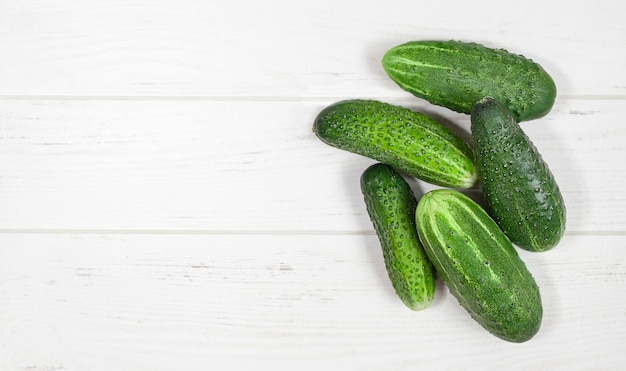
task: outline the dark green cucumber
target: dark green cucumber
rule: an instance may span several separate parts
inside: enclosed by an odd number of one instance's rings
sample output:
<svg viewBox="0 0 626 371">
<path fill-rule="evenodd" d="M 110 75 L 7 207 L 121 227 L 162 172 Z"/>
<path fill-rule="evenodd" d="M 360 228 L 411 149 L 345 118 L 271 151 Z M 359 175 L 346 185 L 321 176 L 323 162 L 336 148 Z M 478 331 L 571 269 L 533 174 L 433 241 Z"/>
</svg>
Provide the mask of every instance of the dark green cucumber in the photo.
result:
<svg viewBox="0 0 626 371">
<path fill-rule="evenodd" d="M 473 161 L 473 152 L 466 143 L 447 128 L 426 115 L 398 106 L 372 100 L 348 100 L 335 103 L 323 109 L 315 119 L 313 130 L 320 140 L 332 146 L 374 159 L 391 166 L 409 175 L 437 185 L 455 188 L 468 188 L 473 186 L 477 179 L 477 173 Z"/>
<path fill-rule="evenodd" d="M 565 206 L 563 198 L 554 177 L 534 145 L 505 107 L 492 98 L 485 98 L 476 103 L 471 116 L 471 128 L 475 149 L 475 158 L 488 211 L 514 244 L 529 251 L 544 251 L 553 248 L 561 239 L 565 230 Z"/>
<path fill-rule="evenodd" d="M 477 322 L 494 335 L 510 342 L 524 342 L 533 337 L 539 330 L 543 313 L 539 289 L 534 279 L 511 242 L 485 210 L 469 198 L 458 191 L 447 189 L 429 191 L 420 199 L 416 211 L 416 223 L 419 237 L 430 260 L 450 291 Z"/>
<path fill-rule="evenodd" d="M 417 201 L 409 185 L 399 173 L 389 166 L 380 163 L 368 167 L 361 176 L 361 187 L 368 213 L 373 224 L 381 245 L 385 264 L 392 285 L 399 297 L 407 307 L 413 310 L 422 310 L 430 305 L 434 297 L 436 278 L 434 270 L 418 238 L 415 223 L 415 213 Z"/>
<path fill-rule="evenodd" d="M 436 105 L 444 106 L 455 111 L 469 114 L 474 103 L 486 96 L 492 96 L 507 106 L 517 121 L 526 121 L 544 116 L 552 109 L 556 95 L 556 87 L 552 78 L 540 65 L 520 55 L 513 54 L 501 49 L 494 49 L 475 43 L 452 41 L 414 41 L 399 45 L 389 50 L 382 59 L 383 68 L 392 80 L 405 90 Z"/>
</svg>

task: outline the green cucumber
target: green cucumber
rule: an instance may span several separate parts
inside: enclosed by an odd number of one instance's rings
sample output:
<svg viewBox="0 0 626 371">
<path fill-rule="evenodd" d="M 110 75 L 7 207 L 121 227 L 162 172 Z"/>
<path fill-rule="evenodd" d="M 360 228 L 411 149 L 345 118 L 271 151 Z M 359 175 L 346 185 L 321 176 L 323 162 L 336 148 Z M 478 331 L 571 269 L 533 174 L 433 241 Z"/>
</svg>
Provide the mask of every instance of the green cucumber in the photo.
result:
<svg viewBox="0 0 626 371">
<path fill-rule="evenodd" d="M 436 278 L 434 270 L 418 238 L 415 223 L 415 213 L 417 201 L 409 185 L 399 173 L 389 166 L 379 163 L 366 168 L 361 177 L 361 187 L 367 210 L 373 224 L 381 245 L 385 264 L 390 281 L 398 296 L 407 307 L 413 310 L 422 310 L 430 305 L 434 297 Z"/>
<path fill-rule="evenodd" d="M 458 112 L 469 114 L 474 103 L 486 96 L 492 96 L 507 106 L 518 122 L 535 119 L 546 115 L 552 108 L 556 95 L 556 86 L 550 75 L 538 64 L 520 55 L 513 54 L 501 49 L 494 49 L 478 44 L 451 40 L 449 41 L 413 41 L 396 46 L 387 51 L 382 60 L 383 68 L 392 80 L 405 90 L 436 105 L 443 106 Z"/>
<path fill-rule="evenodd" d="M 454 188 L 471 188 L 477 180 L 477 172 L 473 162 L 473 152 L 467 144 L 447 128 L 426 115 L 398 106 L 373 100 L 347 100 L 332 104 L 321 111 L 315 119 L 313 130 L 319 139 L 331 146 L 371 158 L 391 166 L 406 174 L 436 185 Z"/>
<path fill-rule="evenodd" d="M 524 342 L 533 337 L 539 330 L 543 313 L 539 289 L 533 277 L 508 238 L 485 210 L 467 196 L 455 190 L 439 189 L 426 193 L 420 200 L 416 209 L 416 224 L 419 236 L 425 250 L 436 271 L 449 289 L 451 293 L 476 321 L 496 337 L 512 342 Z"/>
<path fill-rule="evenodd" d="M 553 175 L 532 142 L 506 108 L 496 100 L 488 97 L 476 103 L 471 115 L 471 128 L 474 144 L 476 162 L 488 211 L 514 244 L 529 251 L 547 251 L 559 243 L 565 231 L 565 206 L 563 198 Z"/>
</svg>

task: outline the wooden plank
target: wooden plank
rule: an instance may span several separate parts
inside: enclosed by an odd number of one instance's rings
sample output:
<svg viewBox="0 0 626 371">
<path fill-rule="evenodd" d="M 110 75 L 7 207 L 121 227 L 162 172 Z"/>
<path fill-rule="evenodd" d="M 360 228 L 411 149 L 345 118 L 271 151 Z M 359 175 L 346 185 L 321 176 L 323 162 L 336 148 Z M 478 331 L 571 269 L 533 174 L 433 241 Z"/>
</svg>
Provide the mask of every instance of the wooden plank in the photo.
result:
<svg viewBox="0 0 626 371">
<path fill-rule="evenodd" d="M 45 369 L 94 370 L 205 370 L 209 366 L 222 370 L 251 369 L 297 369 L 317 370 L 321 368 L 367 370 L 396 369 L 453 369 L 462 363 L 465 370 L 537 369 L 555 370 L 619 369 L 626 360 L 622 351 L 626 330 L 625 296 L 620 295 L 626 288 L 626 261 L 622 249 L 626 241 L 625 236 L 567 236 L 558 248 L 546 253 L 519 252 L 540 285 L 544 310 L 543 326 L 537 336 L 524 344 L 509 344 L 487 333 L 469 317 L 443 285 L 439 285 L 433 305 L 422 312 L 411 312 L 400 303 L 388 281 L 375 235 L 154 235 L 4 234 L 0 234 L 0 329 L 0 367 L 9 370 Z"/>
<path fill-rule="evenodd" d="M 554 77 L 561 93 L 568 95 L 626 95 L 626 78 L 621 71 L 626 62 L 626 32 L 618 1 L 574 2 L 565 6 L 558 2 L 529 0 L 512 11 L 508 4 L 481 0 L 468 3 L 387 1 L 369 5 L 323 0 L 308 4 L 272 0 L 256 3 L 237 1 L 225 3 L 155 0 L 95 0 L 83 5 L 69 0 L 49 1 L 2 1 L 0 10 L 0 95 L 109 96 L 188 96 L 337 97 L 406 97 L 385 75 L 380 64 L 381 57 L 390 47 L 414 39 L 459 39 L 477 42 L 523 54 L 541 63 Z"/>
<path fill-rule="evenodd" d="M 331 101 L 179 101 L 164 100 L 82 101 L 0 101 L 0 229 L 156 230 L 225 231 L 309 231 L 360 232 L 373 230 L 363 204 L 358 182 L 361 172 L 374 161 L 327 146 L 314 136 L 310 127 L 316 114 Z M 626 133 L 621 119 L 626 112 L 622 100 L 566 100 L 560 100 L 549 117 L 522 124 L 552 169 L 566 199 L 569 231 L 625 231 L 626 190 L 614 186 L 613 178 L 626 173 L 624 140 Z M 430 114 L 469 140 L 469 117 L 409 100 L 392 101 Z M 422 182 L 414 182 L 417 196 L 435 187 Z M 468 193 L 479 197 L 479 189 Z"/>
</svg>

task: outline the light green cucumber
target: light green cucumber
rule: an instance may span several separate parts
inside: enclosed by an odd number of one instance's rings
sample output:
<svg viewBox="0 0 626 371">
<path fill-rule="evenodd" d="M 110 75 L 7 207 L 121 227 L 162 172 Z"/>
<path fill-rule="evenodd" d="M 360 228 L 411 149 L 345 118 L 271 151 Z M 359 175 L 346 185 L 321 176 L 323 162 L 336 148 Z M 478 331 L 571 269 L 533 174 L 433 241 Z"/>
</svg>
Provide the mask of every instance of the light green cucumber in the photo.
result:
<svg viewBox="0 0 626 371">
<path fill-rule="evenodd" d="M 388 275 L 397 295 L 407 307 L 413 310 L 422 310 L 430 305 L 434 297 L 436 278 L 434 270 L 418 238 L 415 222 L 415 213 L 417 201 L 409 185 L 399 173 L 389 166 L 379 163 L 368 167 L 361 176 L 361 187 L 367 210 L 373 224 L 381 245 L 385 264 Z"/>
<path fill-rule="evenodd" d="M 495 336 L 511 342 L 524 342 L 532 338 L 539 330 L 543 312 L 539 289 L 533 277 L 508 238 L 485 210 L 468 197 L 458 191 L 447 189 L 438 189 L 426 193 L 420 200 L 416 209 L 416 224 L 419 236 L 425 250 L 436 271 L 448 287 L 451 293 L 476 321 Z"/>
<path fill-rule="evenodd" d="M 547 165 L 530 139 L 511 115 L 508 109 L 492 98 L 484 98 L 475 104 L 471 117 L 471 129 L 474 142 L 475 158 L 488 211 L 514 244 L 529 251 L 546 251 L 556 246 L 564 234 L 566 213 L 564 201 L 556 181 Z"/>
<path fill-rule="evenodd" d="M 409 175 L 433 184 L 454 188 L 468 188 L 473 186 L 477 179 L 477 172 L 473 161 L 473 153 L 468 144 L 450 130 L 430 117 L 403 107 L 373 100 L 347 100 L 332 104 L 321 111 L 314 121 L 313 130 L 319 139 L 329 145 L 377 160 Z"/>
<path fill-rule="evenodd" d="M 531 120 L 546 115 L 552 108 L 556 95 L 556 87 L 552 78 L 539 64 L 520 55 L 510 53 L 506 50 L 490 48 L 480 44 L 457 41 L 428 41 L 413 41 L 396 46 L 387 51 L 382 60 L 383 68 L 392 80 L 405 90 L 436 105 L 447 107 L 455 111 L 469 114 L 474 103 L 486 96 L 492 96 L 507 106 L 517 121 Z"/>
</svg>

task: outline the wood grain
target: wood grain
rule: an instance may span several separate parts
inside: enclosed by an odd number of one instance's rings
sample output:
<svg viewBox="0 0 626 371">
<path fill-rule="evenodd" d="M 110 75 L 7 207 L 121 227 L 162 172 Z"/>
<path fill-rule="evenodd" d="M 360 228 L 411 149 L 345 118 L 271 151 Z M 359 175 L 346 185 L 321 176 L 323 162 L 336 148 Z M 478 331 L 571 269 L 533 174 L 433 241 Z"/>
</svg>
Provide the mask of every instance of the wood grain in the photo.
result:
<svg viewBox="0 0 626 371">
<path fill-rule="evenodd" d="M 311 126 L 316 114 L 331 101 L 210 101 L 94 100 L 27 101 L 0 101 L 0 154 L 4 160 L 0 165 L 0 203 L 5 211 L 0 216 L 0 228 L 7 230 L 20 229 L 136 230 L 245 231 L 368 231 L 372 228 L 365 212 L 358 182 L 362 171 L 374 161 L 324 145 L 312 133 Z M 561 99 L 549 116 L 522 125 L 539 149 L 561 186 L 568 211 L 568 231 L 625 231 L 626 190 L 614 187 L 610 179 L 625 172 L 626 147 L 622 143 L 626 133 L 621 119 L 626 113 L 626 107 L 621 100 Z M 469 140 L 469 117 L 429 106 L 415 99 L 391 101 L 430 114 Z M 416 194 L 422 193 L 434 187 L 422 182 L 414 182 Z"/>
<path fill-rule="evenodd" d="M 621 72 L 625 62 L 626 29 L 622 21 L 621 2 L 613 0 L 568 3 L 529 0 L 512 12 L 508 4 L 482 0 L 470 2 L 446 1 L 428 3 L 394 0 L 366 5 L 352 1 L 319 0 L 310 4 L 273 0 L 257 3 L 241 0 L 218 4 L 190 0 L 126 1 L 96 0 L 79 5 L 72 1 L 21 0 L 0 3 L 0 95 L 132 96 L 293 97 L 330 97 L 382 95 L 392 97 L 406 96 L 385 76 L 380 64 L 381 56 L 392 46 L 413 39 L 459 39 L 479 42 L 525 55 L 541 63 L 554 77 L 561 93 L 569 95 L 626 95 L 626 78 Z"/>
<path fill-rule="evenodd" d="M 489 370 L 514 369 L 563 370 L 621 367 L 620 341 L 625 330 L 622 292 L 626 284 L 625 256 L 615 248 L 626 244 L 624 236 L 567 236 L 557 249 L 543 255 L 519 251 L 540 286 L 545 310 L 541 331 L 525 344 L 508 344 L 490 335 L 474 322 L 440 283 L 433 305 L 421 312 L 410 312 L 396 297 L 387 278 L 377 237 L 370 235 L 297 236 L 271 235 L 201 235 L 197 236 L 161 235 L 1 234 L 0 260 L 5 264 L 0 273 L 0 299 L 3 303 L 0 318 L 0 369 L 42 369 L 137 370 L 199 370 L 217 366 L 226 370 L 295 367 L 313 370 L 321 367 L 374 370 L 387 369 L 412 370 L 426 367 L 439 370 L 456 368 L 458 359 L 463 359 L 465 368 Z"/>
</svg>

